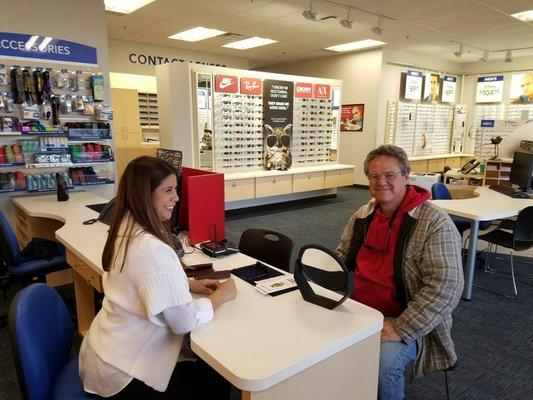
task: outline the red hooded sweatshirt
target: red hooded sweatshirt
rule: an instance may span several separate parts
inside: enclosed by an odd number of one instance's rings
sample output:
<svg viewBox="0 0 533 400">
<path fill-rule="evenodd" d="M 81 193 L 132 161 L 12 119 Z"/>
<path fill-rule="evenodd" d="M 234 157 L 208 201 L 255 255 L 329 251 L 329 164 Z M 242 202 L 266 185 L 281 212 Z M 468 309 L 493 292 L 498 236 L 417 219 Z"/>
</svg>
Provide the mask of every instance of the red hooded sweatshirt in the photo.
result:
<svg viewBox="0 0 533 400">
<path fill-rule="evenodd" d="M 374 217 L 371 222 L 361 247 L 356 257 L 357 270 L 354 275 L 355 291 L 353 299 L 380 311 L 386 317 L 397 317 L 403 311 L 397 295 L 394 277 L 393 259 L 399 230 L 402 224 L 405 214 L 426 201 L 431 197 L 429 191 L 417 186 L 409 185 L 405 196 L 398 210 L 391 215 L 385 215 L 377 204 Z"/>
</svg>

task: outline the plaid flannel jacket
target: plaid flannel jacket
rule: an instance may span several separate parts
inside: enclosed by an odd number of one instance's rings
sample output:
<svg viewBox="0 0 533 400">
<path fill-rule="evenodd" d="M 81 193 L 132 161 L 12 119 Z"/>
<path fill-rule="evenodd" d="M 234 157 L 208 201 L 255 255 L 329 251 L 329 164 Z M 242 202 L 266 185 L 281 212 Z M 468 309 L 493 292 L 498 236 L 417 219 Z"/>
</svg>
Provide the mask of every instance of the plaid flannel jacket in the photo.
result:
<svg viewBox="0 0 533 400">
<path fill-rule="evenodd" d="M 399 336 L 406 342 L 416 340 L 418 347 L 417 355 L 412 372 L 416 377 L 451 367 L 457 360 L 450 332 L 452 324 L 451 313 L 460 300 L 464 282 L 461 257 L 462 241 L 455 226 L 447 214 L 430 203 L 426 202 L 405 214 L 398 236 L 394 258 L 394 272 L 396 287 L 404 311 L 394 321 L 393 325 Z M 374 215 L 375 204 L 373 200 L 353 214 L 343 232 L 337 252 L 351 271 L 356 268 L 355 261 L 356 255 L 362 244 L 364 235 Z"/>
</svg>

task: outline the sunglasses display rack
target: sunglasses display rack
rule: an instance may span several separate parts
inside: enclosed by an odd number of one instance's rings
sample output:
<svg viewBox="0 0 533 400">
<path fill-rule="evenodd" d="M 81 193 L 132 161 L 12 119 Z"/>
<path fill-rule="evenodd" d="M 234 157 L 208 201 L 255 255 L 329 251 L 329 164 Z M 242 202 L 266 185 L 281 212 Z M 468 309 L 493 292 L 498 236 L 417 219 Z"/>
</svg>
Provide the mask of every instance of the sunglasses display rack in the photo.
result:
<svg viewBox="0 0 533 400">
<path fill-rule="evenodd" d="M 61 173 L 69 186 L 83 186 L 114 183 L 114 159 L 111 144 L 111 129 L 112 109 L 104 103 L 105 95 L 103 76 L 93 67 L 82 67 L 75 65 L 56 65 L 22 60 L 14 61 L 0 60 L 0 174 L 0 192 L 13 192 L 26 190 L 30 192 L 41 192 L 55 190 L 55 172 Z M 87 179 L 72 179 L 69 168 L 74 166 L 81 170 L 85 168 Z M 96 172 L 92 165 L 103 165 Z"/>
<path fill-rule="evenodd" d="M 446 154 L 450 152 L 450 143 L 453 124 L 454 106 L 445 104 L 436 104 L 414 103 L 395 101 L 389 101 L 388 105 L 385 140 L 386 143 L 393 144 L 403 148 L 406 152 L 408 156 L 417 156 Z"/>
<path fill-rule="evenodd" d="M 214 133 L 214 169 L 218 171 L 233 171 L 256 170 L 262 170 L 263 142 L 262 95 L 248 95 L 224 93 L 214 93 Z"/>
<path fill-rule="evenodd" d="M 292 145 L 293 165 L 300 166 L 322 164 L 329 162 L 330 158 L 330 151 L 334 126 L 331 100 L 310 98 L 294 98 L 293 126 L 293 143 Z"/>
</svg>

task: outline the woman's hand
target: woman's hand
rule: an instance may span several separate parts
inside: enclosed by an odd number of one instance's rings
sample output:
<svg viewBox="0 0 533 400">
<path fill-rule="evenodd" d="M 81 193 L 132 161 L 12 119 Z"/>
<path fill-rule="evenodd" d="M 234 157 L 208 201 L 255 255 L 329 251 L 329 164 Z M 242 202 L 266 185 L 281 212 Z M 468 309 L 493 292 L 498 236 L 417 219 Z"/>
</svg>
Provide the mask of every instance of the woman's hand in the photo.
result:
<svg viewBox="0 0 533 400">
<path fill-rule="evenodd" d="M 202 280 L 189 280 L 189 288 L 190 292 L 200 294 L 211 295 L 220 285 L 219 281 L 211 279 L 204 279 Z"/>
</svg>

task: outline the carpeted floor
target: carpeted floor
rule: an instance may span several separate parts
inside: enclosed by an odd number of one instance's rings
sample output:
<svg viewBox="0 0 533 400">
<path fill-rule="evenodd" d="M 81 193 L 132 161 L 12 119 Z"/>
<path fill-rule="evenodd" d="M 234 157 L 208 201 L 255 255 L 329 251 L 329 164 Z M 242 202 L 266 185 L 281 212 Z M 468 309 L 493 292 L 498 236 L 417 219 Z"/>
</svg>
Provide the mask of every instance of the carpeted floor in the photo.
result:
<svg viewBox="0 0 533 400">
<path fill-rule="evenodd" d="M 533 259 L 515 257 L 519 295 L 518 299 L 508 299 L 475 288 L 473 301 L 461 301 L 454 312 L 453 336 L 459 358 L 457 370 L 449 372 L 450 398 L 458 400 L 476 400 L 533 399 L 533 345 L 533 312 Z M 241 233 L 246 229 L 252 227 L 276 230 L 293 238 L 295 244 L 292 260 L 293 266 L 299 248 L 305 244 L 316 243 L 335 249 L 347 219 L 355 209 L 369 199 L 368 191 L 362 189 L 342 188 L 336 198 L 289 205 L 273 205 L 261 210 L 233 213 L 227 216 L 226 229 L 228 240 L 237 243 Z M 0 327 L 0 400 L 19 400 L 20 396 L 7 329 Z M 433 400 L 446 399 L 444 373 L 436 373 L 410 382 L 407 389 L 407 400 Z M 475 282 L 497 290 L 512 291 L 510 280 L 494 276 L 477 269 Z M 74 299 L 72 286 L 67 286 L 58 289 L 73 311 Z M 493 261 L 494 268 L 504 273 L 508 273 L 509 260 L 506 256 Z M 0 297 L 0 315 L 5 315 L 9 303 Z M 9 291 L 8 299 L 12 297 L 18 286 Z M 78 348 L 80 341 L 78 337 L 73 347 Z M 239 399 L 238 393 L 234 392 L 232 398 Z"/>
</svg>

